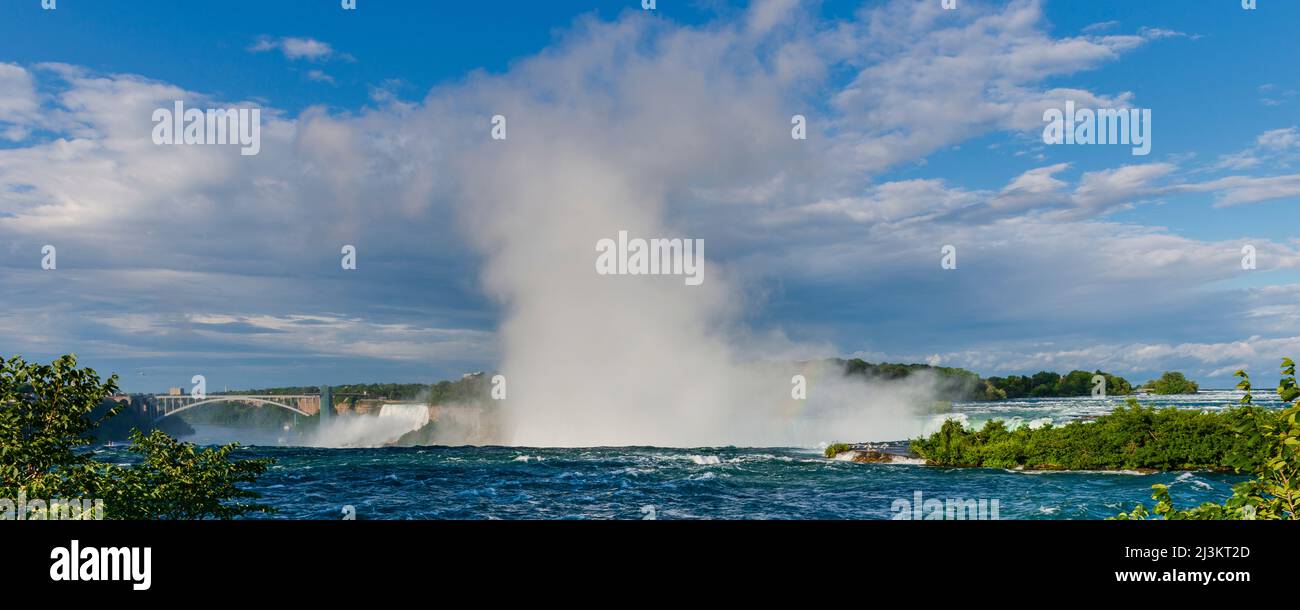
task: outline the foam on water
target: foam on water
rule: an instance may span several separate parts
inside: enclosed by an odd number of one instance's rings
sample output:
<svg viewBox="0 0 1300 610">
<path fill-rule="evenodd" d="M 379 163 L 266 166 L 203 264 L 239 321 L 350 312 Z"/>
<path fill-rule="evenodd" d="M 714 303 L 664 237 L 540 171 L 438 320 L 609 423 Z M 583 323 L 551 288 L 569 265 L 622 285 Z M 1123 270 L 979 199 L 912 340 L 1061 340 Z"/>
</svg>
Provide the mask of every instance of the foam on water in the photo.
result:
<svg viewBox="0 0 1300 610">
<path fill-rule="evenodd" d="M 1181 483 L 1189 483 L 1201 489 L 1208 490 L 1213 489 L 1213 486 L 1203 480 L 1199 479 L 1194 472 L 1189 471 L 1181 474 L 1175 479 L 1173 485 Z"/>
</svg>

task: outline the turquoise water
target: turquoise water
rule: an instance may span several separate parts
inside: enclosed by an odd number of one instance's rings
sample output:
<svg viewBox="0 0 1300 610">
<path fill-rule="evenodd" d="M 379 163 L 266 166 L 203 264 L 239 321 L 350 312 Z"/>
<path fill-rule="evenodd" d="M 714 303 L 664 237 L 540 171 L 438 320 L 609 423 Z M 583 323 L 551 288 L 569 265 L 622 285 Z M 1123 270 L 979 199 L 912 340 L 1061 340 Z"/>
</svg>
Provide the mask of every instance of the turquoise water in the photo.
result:
<svg viewBox="0 0 1300 610">
<path fill-rule="evenodd" d="M 998 499 L 1000 519 L 1103 519 L 1149 498 L 1151 484 L 1170 484 L 1177 499 L 1196 503 L 1228 497 L 1231 484 L 1242 479 L 1214 473 L 1122 474 L 1096 473 L 1021 473 L 995 469 L 948 469 L 909 464 L 862 464 L 824 459 L 813 450 L 712 448 L 701 449 L 623 448 L 557 449 L 427 447 L 359 449 L 251 448 L 240 452 L 243 457 L 274 457 L 278 462 L 254 488 L 281 511 L 274 518 L 340 519 L 343 505 L 353 505 L 360 519 L 641 519 L 653 511 L 657 519 L 889 519 L 895 500 L 913 500 L 918 490 L 924 498 Z"/>
<path fill-rule="evenodd" d="M 998 469 L 948 469 L 915 464 L 861 464 L 822 458 L 820 448 L 673 448 L 639 447 L 552 449 L 508 447 L 394 447 L 342 449 L 279 446 L 286 440 L 275 431 L 250 432 L 197 426 L 199 434 L 190 440 L 209 444 L 237 439 L 264 445 L 240 449 L 240 457 L 273 457 L 277 463 L 253 488 L 278 510 L 273 519 L 341 519 L 344 505 L 355 507 L 359 519 L 640 519 L 652 515 L 658 519 L 889 519 L 904 509 L 895 503 L 929 499 L 997 500 L 999 519 L 1102 519 L 1150 500 L 1150 486 L 1167 483 L 1180 507 L 1225 499 L 1242 476 L 1205 472 L 1143 474 L 1086 472 L 1025 473 Z M 950 416 L 976 425 L 993 418 L 1034 425 L 1091 419 L 1125 403 L 1123 398 L 1069 398 L 954 404 L 951 413 L 925 416 L 934 427 Z M 1141 397 L 1145 405 L 1214 410 L 1235 404 L 1241 394 L 1231 391 L 1210 391 L 1188 396 Z M 906 445 L 900 440 L 891 447 L 901 451 Z"/>
</svg>

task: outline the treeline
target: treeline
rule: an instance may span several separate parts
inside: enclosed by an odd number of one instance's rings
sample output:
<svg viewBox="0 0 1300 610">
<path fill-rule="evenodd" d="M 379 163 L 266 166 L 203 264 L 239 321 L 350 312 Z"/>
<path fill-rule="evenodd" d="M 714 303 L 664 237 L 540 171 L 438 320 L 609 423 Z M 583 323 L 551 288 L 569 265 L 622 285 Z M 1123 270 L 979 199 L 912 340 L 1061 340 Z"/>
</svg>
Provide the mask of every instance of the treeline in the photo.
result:
<svg viewBox="0 0 1300 610">
<path fill-rule="evenodd" d="M 1106 395 L 1130 395 L 1133 391 L 1131 384 L 1125 378 L 1098 370 L 1093 372 L 1074 370 L 1063 376 L 1055 372 L 1041 371 L 1031 376 L 1013 375 L 1005 377 L 991 377 L 986 380 L 990 388 L 986 393 L 991 400 L 1033 397 L 1067 397 L 1091 395 L 1094 387 L 1093 377 L 1100 374 L 1105 380 L 1104 390 Z"/>
<path fill-rule="evenodd" d="M 444 380 L 432 384 L 400 383 L 346 384 L 330 386 L 336 405 L 364 399 L 385 399 L 395 401 L 423 401 L 433 405 L 477 401 L 487 398 L 490 390 L 490 377 L 483 373 L 474 373 L 454 381 Z M 319 386 L 304 387 L 298 386 L 259 389 L 229 392 L 233 394 L 287 395 L 304 394 L 315 394 L 319 392 Z"/>
<path fill-rule="evenodd" d="M 273 407 L 267 407 L 242 403 L 231 402 L 212 404 L 187 411 L 175 417 L 170 417 L 165 420 L 182 419 L 191 424 L 214 425 L 232 427 L 281 428 L 287 425 L 292 426 L 304 417 L 284 409 Z"/>
<path fill-rule="evenodd" d="M 938 398 L 945 400 L 982 400 L 983 384 L 978 374 L 961 368 L 932 366 L 927 364 L 905 364 L 885 363 L 875 364 L 856 358 L 848 360 L 836 360 L 843 366 L 846 375 L 862 377 L 868 379 L 895 380 L 905 379 L 922 372 L 933 376 Z"/>
<path fill-rule="evenodd" d="M 897 380 L 923 373 L 933 376 L 939 398 L 946 400 L 998 400 L 1014 398 L 1087 396 L 1092 394 L 1094 374 L 1105 377 L 1105 395 L 1127 395 L 1133 392 L 1131 384 L 1122 377 L 1099 371 L 1090 372 L 1078 370 L 1072 371 L 1063 376 L 1058 373 L 1043 371 L 1030 376 L 1018 376 L 981 378 L 977 373 L 961 368 L 917 364 L 871 363 L 860 359 L 836 360 L 843 366 L 846 375 L 855 375 L 870 379 Z"/>
<path fill-rule="evenodd" d="M 415 400 L 431 385 L 414 383 L 374 383 L 372 384 L 348 384 L 331 386 L 332 393 L 336 395 L 345 394 L 356 394 L 364 397 L 383 398 L 395 400 Z M 216 393 L 264 395 L 292 395 L 317 394 L 320 390 L 320 386 L 288 386 L 282 387 L 246 390 Z"/>
</svg>

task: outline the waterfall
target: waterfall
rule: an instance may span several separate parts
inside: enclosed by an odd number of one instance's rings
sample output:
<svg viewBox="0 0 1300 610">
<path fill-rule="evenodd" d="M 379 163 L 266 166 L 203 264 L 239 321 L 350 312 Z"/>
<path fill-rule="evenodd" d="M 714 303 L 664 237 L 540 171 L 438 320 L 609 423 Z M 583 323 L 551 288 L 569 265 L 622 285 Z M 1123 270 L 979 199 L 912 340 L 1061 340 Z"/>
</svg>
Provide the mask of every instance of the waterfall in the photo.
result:
<svg viewBox="0 0 1300 610">
<path fill-rule="evenodd" d="M 429 410 L 424 404 L 384 404 L 381 409 L 378 416 L 382 420 L 390 420 L 401 421 L 405 428 L 402 432 L 407 432 L 421 428 L 429 422 Z"/>
</svg>

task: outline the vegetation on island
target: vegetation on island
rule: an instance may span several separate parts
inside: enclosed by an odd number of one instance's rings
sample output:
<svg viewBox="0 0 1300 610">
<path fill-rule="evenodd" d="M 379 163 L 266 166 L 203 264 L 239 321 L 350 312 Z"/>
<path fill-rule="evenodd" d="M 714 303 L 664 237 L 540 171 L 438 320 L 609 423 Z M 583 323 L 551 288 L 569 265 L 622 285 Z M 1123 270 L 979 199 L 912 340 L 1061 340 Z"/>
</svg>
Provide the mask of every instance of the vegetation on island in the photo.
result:
<svg viewBox="0 0 1300 610">
<path fill-rule="evenodd" d="M 130 449 L 135 462 L 127 465 L 95 460 L 93 433 L 124 407 L 116 403 L 103 410 L 104 400 L 118 391 L 116 374 L 103 382 L 93 369 L 78 367 L 75 355 L 64 355 L 48 365 L 29 363 L 16 356 L 0 362 L 0 498 L 103 500 L 103 517 L 111 519 L 184 519 L 229 518 L 253 512 L 270 512 L 272 507 L 255 502 L 259 495 L 245 488 L 267 470 L 271 462 L 263 459 L 232 460 L 238 444 L 203 449 L 177 441 L 160 430 L 130 432 Z M 26 518 L 46 518 L 51 514 L 32 514 Z"/>
<path fill-rule="evenodd" d="M 1092 395 L 1095 385 L 1093 377 L 1100 374 L 1105 380 L 1104 390 L 1106 395 L 1119 396 L 1132 394 L 1133 389 L 1130 383 L 1122 377 L 1098 370 L 1093 372 L 1075 370 L 1063 375 L 1053 372 L 1043 371 L 1030 376 L 1016 376 L 981 378 L 978 374 L 962 368 L 934 366 L 925 364 L 870 363 L 861 359 L 837 360 L 844 369 L 846 375 L 888 380 L 904 379 L 922 373 L 934 375 L 936 396 L 944 400 L 982 401 L 1034 397 L 1068 397 Z"/>
<path fill-rule="evenodd" d="M 1141 387 L 1149 390 L 1155 394 L 1163 395 L 1186 394 L 1195 394 L 1200 390 L 1197 383 L 1188 379 L 1180 372 L 1164 372 L 1159 379 L 1149 381 Z"/>
<path fill-rule="evenodd" d="M 837 443 L 839 442 L 828 445 L 824 452 L 824 457 L 833 459 L 841 453 L 852 450 L 852 446 L 846 443 Z"/>
<path fill-rule="evenodd" d="M 1032 397 L 1072 397 L 1092 395 L 1095 387 L 1094 377 L 1100 375 L 1105 379 L 1104 390 L 1106 396 L 1122 396 L 1132 394 L 1133 388 L 1125 378 L 1098 370 L 1090 372 L 1075 369 L 1063 376 L 1054 372 L 1042 371 L 1030 376 L 1013 375 L 1005 377 L 991 377 L 986 380 L 992 390 L 988 393 L 990 399 L 1010 399 Z"/>
<path fill-rule="evenodd" d="M 974 400 L 979 398 L 983 385 L 978 374 L 961 368 L 935 366 L 924 364 L 905 364 L 885 363 L 875 364 L 857 358 L 848 360 L 835 360 L 843 367 L 845 376 L 857 376 L 871 380 L 901 380 L 923 373 L 932 375 L 935 385 L 936 397 L 946 400 Z"/>
<path fill-rule="evenodd" d="M 1282 361 L 1282 376 L 1277 389 L 1278 395 L 1287 406 L 1279 412 L 1252 407 L 1252 388 L 1246 371 L 1239 370 L 1235 373 L 1241 380 L 1237 387 L 1245 391 L 1239 411 L 1245 414 L 1247 421 L 1233 431 L 1235 435 L 1249 439 L 1251 449 L 1261 458 L 1252 468 L 1253 478 L 1233 487 L 1233 495 L 1222 503 L 1206 503 L 1190 509 L 1176 509 L 1168 485 L 1152 485 L 1154 505 L 1150 510 L 1142 503 L 1131 511 L 1117 515 L 1114 519 L 1127 520 L 1162 519 L 1173 520 L 1300 520 L 1300 422 L 1296 421 L 1300 413 L 1300 391 L 1295 378 L 1295 363 L 1289 358 Z"/>
</svg>

